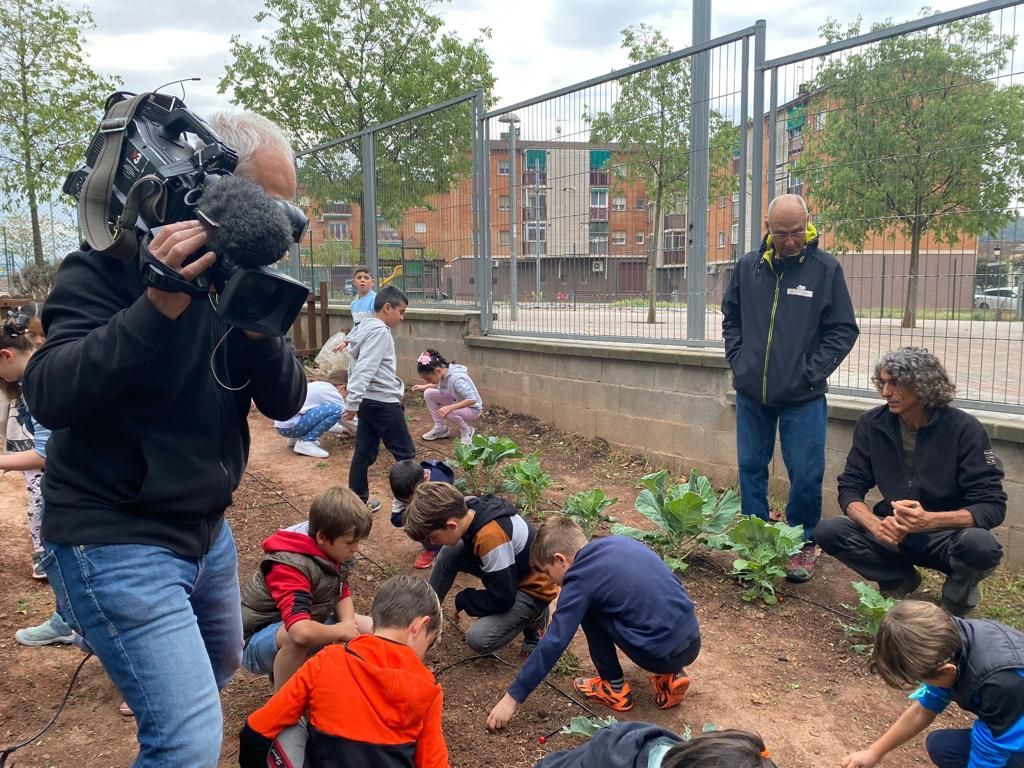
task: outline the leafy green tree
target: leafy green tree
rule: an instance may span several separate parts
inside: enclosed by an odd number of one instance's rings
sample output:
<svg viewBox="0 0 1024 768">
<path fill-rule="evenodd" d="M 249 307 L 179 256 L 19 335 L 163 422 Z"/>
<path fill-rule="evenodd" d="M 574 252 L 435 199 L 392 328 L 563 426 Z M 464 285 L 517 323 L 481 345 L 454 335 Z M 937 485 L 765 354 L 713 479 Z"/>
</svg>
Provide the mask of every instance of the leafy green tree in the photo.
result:
<svg viewBox="0 0 1024 768">
<path fill-rule="evenodd" d="M 585 114 L 584 119 L 590 125 L 592 143 L 619 143 L 616 161 L 623 166 L 619 171 L 627 181 L 642 180 L 654 208 L 654 236 L 647 267 L 648 323 L 656 323 L 657 287 L 656 270 L 663 239 L 663 223 L 666 206 L 686 198 L 688 193 L 690 148 L 689 133 L 691 90 L 690 59 L 680 59 L 622 79 L 618 97 L 609 111 Z M 738 138 L 738 129 L 712 109 L 709 128 L 710 144 L 709 168 L 712 187 L 720 193 L 731 191 L 735 181 L 724 172 Z M 673 49 L 660 31 L 644 23 L 623 29 L 621 47 L 629 52 L 630 62 L 639 63 L 670 53 Z"/>
<path fill-rule="evenodd" d="M 83 55 L 83 31 L 93 28 L 91 13 L 87 9 L 72 10 L 59 0 L 9 0 L 0 5 L 0 190 L 4 195 L 4 210 L 11 211 L 27 205 L 31 225 L 33 262 L 40 267 L 46 262 L 39 208 L 41 201 L 48 201 L 63 182 L 68 172 L 80 163 L 97 123 L 98 109 L 119 81 L 101 76 L 90 68 Z"/>
<path fill-rule="evenodd" d="M 807 131 L 804 151 L 796 170 L 807 181 L 808 195 L 835 237 L 839 249 L 860 249 L 868 234 L 892 238 L 899 232 L 910 240 L 909 273 L 902 320 L 903 327 L 915 327 L 922 239 L 928 232 L 936 242 L 954 244 L 962 237 L 996 231 L 1014 217 L 1012 209 L 1024 178 L 1024 86 L 1000 82 L 1016 40 L 1012 34 L 998 34 L 987 15 L 935 27 L 929 32 L 895 37 L 825 62 L 814 83 L 819 99 L 830 107 L 823 129 Z M 844 30 L 832 19 L 820 31 L 829 43 L 860 33 L 859 20 Z M 887 22 L 872 26 L 877 29 L 892 25 Z"/>
<path fill-rule="evenodd" d="M 231 90 L 235 101 L 248 109 L 264 114 L 281 125 L 301 149 L 332 141 L 427 106 L 480 88 L 488 95 L 493 87 L 492 62 L 482 46 L 489 30 L 467 43 L 442 30 L 443 20 L 430 12 L 430 0 L 267 0 L 256 20 L 269 28 L 260 43 L 248 43 L 235 36 L 230 47 L 233 59 L 218 87 L 222 93 Z M 378 204 L 385 221 L 398 221 L 406 208 L 422 205 L 428 195 L 446 191 L 470 169 L 473 126 L 470 105 L 466 104 L 378 133 L 376 145 L 378 184 L 384 188 L 378 195 Z M 362 196 L 361 148 L 357 140 L 305 157 L 299 176 L 314 198 L 359 201 Z"/>
</svg>

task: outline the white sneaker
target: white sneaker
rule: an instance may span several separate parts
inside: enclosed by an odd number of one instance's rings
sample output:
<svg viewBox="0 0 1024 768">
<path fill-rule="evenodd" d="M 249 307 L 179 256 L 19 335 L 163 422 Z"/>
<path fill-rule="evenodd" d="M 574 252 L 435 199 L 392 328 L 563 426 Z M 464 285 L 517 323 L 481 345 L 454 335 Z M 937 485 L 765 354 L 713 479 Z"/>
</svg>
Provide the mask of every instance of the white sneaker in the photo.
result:
<svg viewBox="0 0 1024 768">
<path fill-rule="evenodd" d="M 329 433 L 340 434 L 344 433 L 346 431 L 341 423 L 339 422 L 329 428 L 328 431 Z"/>
<path fill-rule="evenodd" d="M 463 445 L 467 445 L 471 444 L 474 435 L 476 431 L 474 427 L 469 427 L 461 433 L 460 441 Z"/>
<path fill-rule="evenodd" d="M 293 448 L 294 448 L 298 440 L 297 438 L 287 438 L 287 443 L 288 447 Z"/>
<path fill-rule="evenodd" d="M 322 449 L 318 443 L 314 441 L 298 440 L 293 449 L 295 453 L 306 456 L 317 458 L 326 458 L 330 455 L 326 450 Z"/>
<path fill-rule="evenodd" d="M 447 426 L 443 425 L 436 425 L 428 432 L 422 435 L 422 439 L 430 441 L 447 438 L 450 436 Z"/>
</svg>

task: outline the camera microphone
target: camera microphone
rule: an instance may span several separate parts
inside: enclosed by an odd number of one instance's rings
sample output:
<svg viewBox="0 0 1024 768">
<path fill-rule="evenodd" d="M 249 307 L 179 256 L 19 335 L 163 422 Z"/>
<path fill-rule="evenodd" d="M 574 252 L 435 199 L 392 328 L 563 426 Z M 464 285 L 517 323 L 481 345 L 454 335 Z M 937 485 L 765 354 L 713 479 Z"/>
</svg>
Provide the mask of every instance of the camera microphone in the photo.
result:
<svg viewBox="0 0 1024 768">
<path fill-rule="evenodd" d="M 287 251 L 293 240 L 293 226 L 279 202 L 268 196 L 256 183 L 237 175 L 225 176 L 208 175 L 206 179 L 203 192 L 196 209 L 196 216 L 210 235 L 207 248 L 217 254 L 218 260 L 228 261 L 245 268 L 268 266 L 278 261 Z"/>
</svg>

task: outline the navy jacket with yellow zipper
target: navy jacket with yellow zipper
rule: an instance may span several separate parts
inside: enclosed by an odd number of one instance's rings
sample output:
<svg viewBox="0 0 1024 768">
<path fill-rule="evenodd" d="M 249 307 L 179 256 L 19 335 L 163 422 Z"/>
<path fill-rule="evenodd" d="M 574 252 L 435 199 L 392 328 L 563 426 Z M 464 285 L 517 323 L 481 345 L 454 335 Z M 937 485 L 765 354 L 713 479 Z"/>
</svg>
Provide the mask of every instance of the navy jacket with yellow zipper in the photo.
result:
<svg viewBox="0 0 1024 768">
<path fill-rule="evenodd" d="M 775 261 L 770 235 L 765 238 L 760 248 L 741 257 L 732 273 L 722 304 L 725 352 L 733 373 L 733 387 L 739 392 L 765 405 L 797 403 L 819 397 L 828 390 L 827 379 L 852 349 L 859 333 L 842 268 L 834 256 L 818 248 L 818 237 L 813 225 L 809 224 L 804 248 L 799 254 Z"/>
</svg>

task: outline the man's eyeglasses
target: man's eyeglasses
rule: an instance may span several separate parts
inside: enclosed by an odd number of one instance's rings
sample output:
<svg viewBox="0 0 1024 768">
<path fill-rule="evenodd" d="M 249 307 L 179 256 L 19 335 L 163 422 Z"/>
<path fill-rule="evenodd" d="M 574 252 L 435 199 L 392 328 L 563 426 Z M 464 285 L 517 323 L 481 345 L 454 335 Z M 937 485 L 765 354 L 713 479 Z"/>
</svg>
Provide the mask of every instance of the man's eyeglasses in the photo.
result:
<svg viewBox="0 0 1024 768">
<path fill-rule="evenodd" d="M 802 241 L 805 237 L 806 229 L 802 228 L 800 230 L 787 232 L 781 231 L 776 231 L 769 229 L 769 233 L 771 234 L 773 241 L 778 242 L 789 240 L 799 239 Z"/>
</svg>

